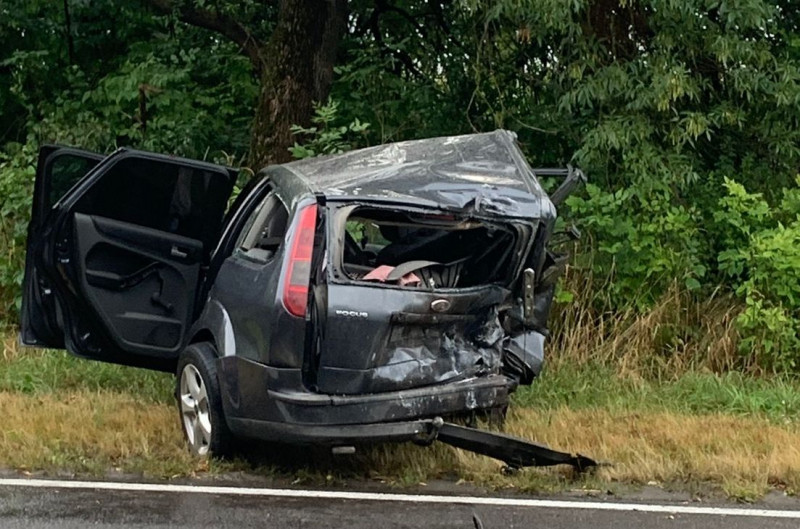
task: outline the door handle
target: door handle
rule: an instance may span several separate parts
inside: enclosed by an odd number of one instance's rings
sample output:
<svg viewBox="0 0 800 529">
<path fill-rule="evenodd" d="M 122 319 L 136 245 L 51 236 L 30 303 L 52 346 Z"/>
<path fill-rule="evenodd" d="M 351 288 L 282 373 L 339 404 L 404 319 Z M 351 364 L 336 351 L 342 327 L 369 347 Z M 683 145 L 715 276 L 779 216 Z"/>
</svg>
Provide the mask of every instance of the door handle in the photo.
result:
<svg viewBox="0 0 800 529">
<path fill-rule="evenodd" d="M 180 248 L 176 245 L 172 245 L 170 252 L 170 255 L 175 258 L 184 259 L 188 258 L 189 252 Z"/>
</svg>

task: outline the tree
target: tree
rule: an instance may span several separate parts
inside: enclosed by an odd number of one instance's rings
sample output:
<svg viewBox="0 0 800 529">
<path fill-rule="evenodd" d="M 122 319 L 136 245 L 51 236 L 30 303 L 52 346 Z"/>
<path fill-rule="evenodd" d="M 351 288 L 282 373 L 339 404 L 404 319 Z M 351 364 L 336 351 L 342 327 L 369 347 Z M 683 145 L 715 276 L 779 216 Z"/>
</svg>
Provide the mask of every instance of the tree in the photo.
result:
<svg viewBox="0 0 800 529">
<path fill-rule="evenodd" d="M 158 11 L 165 14 L 175 14 L 182 22 L 214 31 L 236 43 L 249 59 L 260 82 L 260 91 L 253 121 L 249 161 L 250 167 L 257 169 L 268 163 L 284 162 L 291 158 L 288 148 L 294 143 L 291 132 L 291 125 L 310 125 L 314 102 L 327 100 L 332 80 L 337 48 L 346 28 L 347 16 L 347 0 L 278 0 L 276 14 L 273 4 L 258 6 L 247 3 L 248 9 L 241 6 L 217 5 L 202 7 L 198 4 L 166 0 L 146 0 Z M 272 19 L 274 23 L 266 37 L 263 25 Z"/>
</svg>

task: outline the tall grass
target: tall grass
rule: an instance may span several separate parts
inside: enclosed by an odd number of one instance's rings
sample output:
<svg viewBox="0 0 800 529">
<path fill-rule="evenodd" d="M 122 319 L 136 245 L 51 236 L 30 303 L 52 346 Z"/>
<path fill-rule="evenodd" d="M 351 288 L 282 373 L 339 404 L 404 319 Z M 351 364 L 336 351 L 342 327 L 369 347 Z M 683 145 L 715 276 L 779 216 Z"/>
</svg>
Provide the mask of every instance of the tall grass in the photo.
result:
<svg viewBox="0 0 800 529">
<path fill-rule="evenodd" d="M 692 371 L 706 371 L 716 373 L 734 371 L 758 374 L 766 372 L 753 358 L 741 355 L 738 350 L 739 338 L 735 325 L 735 319 L 742 309 L 741 304 L 728 294 L 719 289 L 702 298 L 678 286 L 677 282 L 649 309 L 642 311 L 631 306 L 623 308 L 613 307 L 604 297 L 600 279 L 569 266 L 561 287 L 572 295 L 571 301 L 555 305 L 551 317 L 551 338 L 549 344 L 547 363 L 556 370 L 561 366 L 602 365 L 625 377 L 650 379 L 675 378 Z"/>
</svg>

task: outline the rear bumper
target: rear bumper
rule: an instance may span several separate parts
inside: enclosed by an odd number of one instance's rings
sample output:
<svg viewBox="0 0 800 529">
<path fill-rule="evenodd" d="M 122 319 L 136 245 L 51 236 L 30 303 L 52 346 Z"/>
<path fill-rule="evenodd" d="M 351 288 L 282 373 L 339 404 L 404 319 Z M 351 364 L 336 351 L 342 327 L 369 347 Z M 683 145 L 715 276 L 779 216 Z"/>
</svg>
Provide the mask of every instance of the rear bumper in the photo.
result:
<svg viewBox="0 0 800 529">
<path fill-rule="evenodd" d="M 429 436 L 431 431 L 431 420 L 425 420 L 390 423 L 334 425 L 302 425 L 234 418 L 228 420 L 230 429 L 241 436 L 273 442 L 321 445 L 344 445 L 398 441 L 422 440 Z"/>
<path fill-rule="evenodd" d="M 258 420 L 242 417 L 228 417 L 228 423 L 234 433 L 248 437 L 272 441 L 319 444 L 354 443 L 409 440 L 424 437 L 429 431 L 430 418 L 505 406 L 515 383 L 503 375 L 491 375 L 440 385 L 386 393 L 352 396 L 321 395 L 316 393 L 268 391 L 269 402 L 281 411 L 279 420 Z"/>
</svg>

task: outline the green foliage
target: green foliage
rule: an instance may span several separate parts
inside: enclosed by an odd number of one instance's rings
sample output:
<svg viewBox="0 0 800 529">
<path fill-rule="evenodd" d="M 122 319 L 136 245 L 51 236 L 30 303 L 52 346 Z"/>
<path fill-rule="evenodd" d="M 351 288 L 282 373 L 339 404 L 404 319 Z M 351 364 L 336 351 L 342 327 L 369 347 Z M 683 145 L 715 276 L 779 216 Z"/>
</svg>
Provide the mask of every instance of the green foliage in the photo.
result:
<svg viewBox="0 0 800 529">
<path fill-rule="evenodd" d="M 613 274 L 613 281 L 608 284 L 608 293 L 618 305 L 632 304 L 642 307 L 649 306 L 674 280 L 680 280 L 688 289 L 697 289 L 708 272 L 704 263 L 707 245 L 701 236 L 699 224 L 700 214 L 697 208 L 673 202 L 669 193 L 662 190 L 645 191 L 630 187 L 607 192 L 594 184 L 588 184 L 585 197 L 575 196 L 567 200 L 572 215 L 578 217 L 591 233 L 594 251 L 593 255 L 583 257 L 592 259 L 592 264 L 604 273 Z M 642 218 L 642 210 L 650 213 L 646 219 Z"/>
<path fill-rule="evenodd" d="M 206 158 L 211 150 L 214 158 L 224 156 L 220 151 L 244 153 L 249 140 L 249 114 L 241 101 L 255 101 L 255 86 L 249 76 L 249 64 L 230 48 L 223 46 L 213 51 L 214 60 L 228 61 L 228 72 L 241 76 L 240 83 L 222 83 L 224 72 L 209 73 L 213 67 L 201 49 L 172 49 L 167 44 L 156 54 L 145 46 L 132 50 L 127 61 L 95 83 L 91 83 L 82 71 L 72 70 L 68 73 L 70 87 L 51 101 L 39 105 L 44 117 L 31 127 L 38 138 L 105 152 L 115 146 L 128 146 L 198 158 Z"/>
<path fill-rule="evenodd" d="M 0 150 L 5 142 L 60 142 L 104 153 L 118 146 L 130 146 L 199 158 L 223 156 L 221 152 L 244 155 L 249 141 L 249 125 L 257 91 L 250 64 L 235 45 L 204 30 L 177 23 L 172 17 L 153 17 L 140 2 L 100 0 L 96 2 L 68 2 L 71 14 L 70 28 L 65 27 L 64 5 L 40 1 L 8 0 L 8 17 L 0 16 L 0 44 L 8 42 L 8 46 L 0 46 L 0 100 L 7 100 L 9 104 L 0 106 L 0 122 L 12 125 L 0 131 Z M 71 28 L 70 39 L 63 33 Z M 71 41 L 73 52 L 67 51 Z"/>
<path fill-rule="evenodd" d="M 306 138 L 302 144 L 297 142 L 289 149 L 294 158 L 300 159 L 325 154 L 338 154 L 349 150 L 363 141 L 370 123 L 363 123 L 356 117 L 348 125 L 338 125 L 339 103 L 330 99 L 326 104 L 314 104 L 314 115 L 312 119 L 313 126 L 306 128 L 296 125 L 291 128 L 293 135 Z"/>
<path fill-rule="evenodd" d="M 742 185 L 729 179 L 724 180 L 729 195 L 720 200 L 721 208 L 715 212 L 715 219 L 721 226 L 726 248 L 718 254 L 719 268 L 729 278 L 737 293 L 745 300 L 746 306 L 737 321 L 743 335 L 740 347 L 744 355 L 756 355 L 760 364 L 779 371 L 795 371 L 800 365 L 800 245 L 800 209 L 797 204 L 800 193 L 800 176 L 795 187 L 784 189 L 783 199 L 778 207 L 771 208 L 760 193 L 749 194 Z"/>
<path fill-rule="evenodd" d="M 533 166 L 579 164 L 592 183 L 558 212 L 581 226 L 591 244 L 577 262 L 605 280 L 597 299 L 603 311 L 646 307 L 676 283 L 702 297 L 721 287 L 733 291 L 746 307 L 739 321 L 743 350 L 762 357 L 777 369 L 794 369 L 798 332 L 797 292 L 789 271 L 795 266 L 800 195 L 794 180 L 800 163 L 800 13 L 789 0 L 572 0 L 471 0 L 455 2 L 349 0 L 350 19 L 340 47 L 330 101 L 318 103 L 311 126 L 295 126 L 296 145 L 290 150 L 296 159 L 390 141 L 503 128 L 514 129 Z M 60 2 L 9 0 L 0 6 L 0 169 L 0 188 L 3 192 L 2 251 L 8 257 L 0 266 L 0 303 L 7 315 L 17 299 L 36 144 L 57 141 L 105 152 L 122 145 L 235 163 L 245 156 L 250 136 L 249 123 L 259 88 L 241 48 L 215 34 L 148 11 L 144 1 L 69 2 L 73 19 L 68 29 Z M 190 4 L 234 18 L 262 41 L 271 35 L 276 7 L 250 0 L 238 3 L 189 0 Z"/>
<path fill-rule="evenodd" d="M 3 254 L 0 258 L 0 321 L 5 322 L 18 312 L 21 301 L 21 287 L 24 269 L 26 230 L 30 214 L 35 173 L 36 152 L 33 144 L 17 147 L 16 153 L 0 153 L 0 250 Z"/>
</svg>

